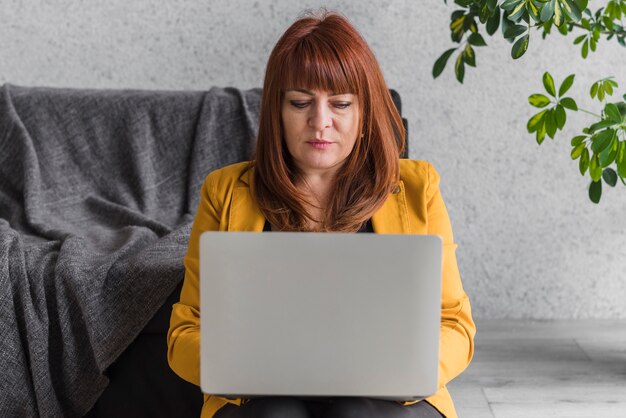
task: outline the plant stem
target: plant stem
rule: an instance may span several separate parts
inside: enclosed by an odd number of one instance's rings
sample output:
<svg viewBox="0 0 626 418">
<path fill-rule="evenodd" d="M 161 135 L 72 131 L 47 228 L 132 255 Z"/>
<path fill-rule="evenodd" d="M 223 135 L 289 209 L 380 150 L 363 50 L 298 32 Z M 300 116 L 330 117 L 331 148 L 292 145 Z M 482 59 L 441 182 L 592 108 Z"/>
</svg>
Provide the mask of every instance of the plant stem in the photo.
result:
<svg viewBox="0 0 626 418">
<path fill-rule="evenodd" d="M 598 115 L 592 112 L 588 111 L 584 109 L 579 108 L 578 111 L 580 111 L 591 115 L 597 117 L 601 119 L 603 117 L 600 115 Z"/>
<path fill-rule="evenodd" d="M 626 30 L 623 29 L 619 31 L 612 30 L 614 31 L 601 31 L 600 34 L 609 35 L 613 34 L 617 36 L 622 35 L 626 35 Z M 570 24 L 574 27 L 580 28 L 585 30 L 586 32 L 587 30 L 585 27 L 578 23 L 574 22 L 570 22 Z"/>
</svg>

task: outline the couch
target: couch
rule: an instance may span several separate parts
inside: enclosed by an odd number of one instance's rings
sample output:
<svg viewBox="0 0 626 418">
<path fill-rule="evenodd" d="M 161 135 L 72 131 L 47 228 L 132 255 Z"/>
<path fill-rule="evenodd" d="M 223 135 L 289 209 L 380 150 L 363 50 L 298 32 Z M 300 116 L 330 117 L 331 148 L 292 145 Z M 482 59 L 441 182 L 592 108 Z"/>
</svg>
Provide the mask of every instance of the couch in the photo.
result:
<svg viewBox="0 0 626 418">
<path fill-rule="evenodd" d="M 133 417 L 165 417 L 198 416 L 203 402 L 199 389 L 177 377 L 168 367 L 166 356 L 166 335 L 172 303 L 177 302 L 184 274 L 182 261 L 199 196 L 200 187 L 207 173 L 222 166 L 250 158 L 254 150 L 261 90 L 257 89 L 213 88 L 208 91 L 109 90 L 27 87 L 6 84 L 0 88 L 0 336 L 0 416 Z M 392 90 L 395 105 L 400 109 L 400 97 Z"/>
</svg>

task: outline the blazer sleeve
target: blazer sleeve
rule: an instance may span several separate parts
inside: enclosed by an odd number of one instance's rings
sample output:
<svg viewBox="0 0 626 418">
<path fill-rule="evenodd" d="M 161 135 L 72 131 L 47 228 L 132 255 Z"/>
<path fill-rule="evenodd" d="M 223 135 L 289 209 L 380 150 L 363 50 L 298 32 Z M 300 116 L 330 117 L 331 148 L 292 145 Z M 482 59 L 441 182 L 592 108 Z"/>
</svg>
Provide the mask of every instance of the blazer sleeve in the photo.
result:
<svg viewBox="0 0 626 418">
<path fill-rule="evenodd" d="M 443 263 L 440 342 L 439 371 L 439 390 L 464 370 L 469 364 L 473 356 L 474 348 L 474 337 L 476 330 L 471 313 L 470 302 L 463 288 L 455 254 L 457 245 L 454 241 L 449 216 L 440 192 L 439 184 L 440 180 L 439 175 L 432 165 L 428 164 L 428 186 L 426 191 L 428 226 L 428 234 L 435 234 L 441 236 L 443 240 Z"/>
<path fill-rule="evenodd" d="M 216 198 L 216 187 L 213 175 L 208 175 L 202 187 L 199 206 L 192 226 L 187 253 L 184 259 L 185 274 L 179 302 L 173 305 L 167 337 L 168 351 L 168 362 L 173 371 L 182 378 L 196 385 L 200 386 L 200 324 L 199 291 L 199 239 L 202 232 L 210 230 L 219 230 L 222 224 L 221 217 L 222 210 Z"/>
</svg>

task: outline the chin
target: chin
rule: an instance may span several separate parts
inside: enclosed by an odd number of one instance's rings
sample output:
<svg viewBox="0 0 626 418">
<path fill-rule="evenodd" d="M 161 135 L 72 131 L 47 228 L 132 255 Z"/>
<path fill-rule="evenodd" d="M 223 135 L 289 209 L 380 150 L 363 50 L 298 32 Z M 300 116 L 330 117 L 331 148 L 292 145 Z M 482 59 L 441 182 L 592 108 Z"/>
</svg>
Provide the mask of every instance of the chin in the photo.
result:
<svg viewBox="0 0 626 418">
<path fill-rule="evenodd" d="M 318 155 L 317 157 L 309 158 L 305 159 L 305 164 L 313 168 L 331 168 L 335 166 L 340 163 L 339 159 L 335 158 L 329 158 L 329 156 L 326 156 L 320 159 Z"/>
</svg>

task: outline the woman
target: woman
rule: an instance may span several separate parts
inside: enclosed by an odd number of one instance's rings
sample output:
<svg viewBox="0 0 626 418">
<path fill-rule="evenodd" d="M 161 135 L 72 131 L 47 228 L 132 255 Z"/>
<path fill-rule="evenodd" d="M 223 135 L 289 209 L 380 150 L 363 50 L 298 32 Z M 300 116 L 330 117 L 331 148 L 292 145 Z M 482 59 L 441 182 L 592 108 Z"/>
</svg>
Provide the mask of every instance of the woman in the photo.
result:
<svg viewBox="0 0 626 418">
<path fill-rule="evenodd" d="M 456 417 L 454 406 L 445 385 L 465 369 L 472 357 L 475 328 L 471 316 L 470 305 L 460 280 L 449 218 L 439 190 L 439 175 L 428 162 L 398 159 L 405 142 L 403 127 L 375 57 L 355 28 L 343 17 L 333 12 L 298 19 L 278 41 L 268 61 L 264 83 L 256 157 L 255 161 L 235 164 L 210 173 L 205 180 L 184 263 L 186 270 L 180 302 L 174 305 L 168 335 L 168 361 L 173 370 L 185 380 L 199 385 L 199 297 L 198 264 L 199 235 L 207 230 L 250 231 L 278 230 L 285 231 L 328 231 L 425 234 L 439 234 L 444 240 L 444 258 L 440 345 L 439 388 L 435 395 L 418 402 L 397 402 L 359 398 L 312 400 L 289 398 L 228 399 L 206 395 L 201 417 L 233 418 L 240 417 L 442 417 Z"/>
</svg>

